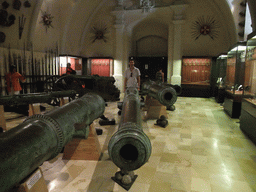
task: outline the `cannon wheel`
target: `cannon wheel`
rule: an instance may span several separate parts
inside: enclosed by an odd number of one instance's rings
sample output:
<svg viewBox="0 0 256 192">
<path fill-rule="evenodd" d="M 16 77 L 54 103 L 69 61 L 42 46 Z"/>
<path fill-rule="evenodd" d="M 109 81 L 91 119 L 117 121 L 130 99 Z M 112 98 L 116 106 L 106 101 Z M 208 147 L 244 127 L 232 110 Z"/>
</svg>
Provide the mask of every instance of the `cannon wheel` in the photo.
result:
<svg viewBox="0 0 256 192">
<path fill-rule="evenodd" d="M 57 79 L 61 77 L 58 75 L 53 75 L 55 76 L 51 76 L 47 78 L 46 79 L 44 82 L 44 90 L 45 92 L 54 91 L 56 90 L 53 90 L 54 84 Z"/>
</svg>

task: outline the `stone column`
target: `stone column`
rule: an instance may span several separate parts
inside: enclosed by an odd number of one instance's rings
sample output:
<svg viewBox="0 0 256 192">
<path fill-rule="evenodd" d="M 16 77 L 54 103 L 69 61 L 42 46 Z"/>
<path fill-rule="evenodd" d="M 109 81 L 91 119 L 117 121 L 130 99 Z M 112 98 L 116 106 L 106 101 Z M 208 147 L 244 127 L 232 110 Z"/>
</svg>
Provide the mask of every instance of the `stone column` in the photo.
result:
<svg viewBox="0 0 256 192">
<path fill-rule="evenodd" d="M 172 54 L 172 69 L 171 84 L 176 84 L 181 85 L 181 77 L 182 57 L 182 35 L 181 37 L 182 31 L 182 26 L 185 22 L 185 13 L 184 15 L 185 9 L 189 6 L 185 4 L 174 4 L 170 6 L 170 7 L 174 13 L 173 20 L 173 29 L 172 31 L 169 26 L 169 34 L 170 32 L 173 31 L 173 42 L 171 45 L 173 45 L 173 46 L 172 50 L 171 47 L 169 50 L 173 52 L 171 53 L 168 54 Z"/>
<path fill-rule="evenodd" d="M 116 33 L 116 43 L 115 52 L 114 69 L 114 76 L 116 81 L 116 85 L 121 92 L 123 92 L 124 88 L 123 68 L 123 57 L 124 47 L 123 39 L 124 25 L 120 24 L 121 25 L 115 25 Z"/>
<path fill-rule="evenodd" d="M 118 5 L 114 11 L 111 13 L 116 17 L 115 26 L 114 24 L 115 30 L 115 34 L 116 32 L 115 38 L 116 36 L 115 42 L 115 46 L 114 50 L 115 50 L 114 69 L 114 77 L 116 81 L 115 83 L 118 89 L 119 89 L 122 93 L 124 89 L 123 85 L 124 87 L 123 68 L 124 47 L 124 27 L 125 29 L 124 20 L 124 19 L 123 0 L 118 0 Z"/>
<path fill-rule="evenodd" d="M 167 83 L 171 83 L 171 79 L 173 72 L 173 60 L 174 44 L 174 40 L 173 36 L 174 38 L 173 31 L 173 24 L 171 24 L 169 25 L 168 34 L 168 64 L 167 79 Z"/>
<path fill-rule="evenodd" d="M 182 38 L 181 34 L 182 30 L 182 25 L 186 22 L 183 20 L 174 20 L 173 22 L 174 26 L 173 33 L 173 54 L 173 66 L 171 80 L 171 84 L 176 84 L 180 85 L 181 83 L 181 76 L 182 58 Z"/>
</svg>

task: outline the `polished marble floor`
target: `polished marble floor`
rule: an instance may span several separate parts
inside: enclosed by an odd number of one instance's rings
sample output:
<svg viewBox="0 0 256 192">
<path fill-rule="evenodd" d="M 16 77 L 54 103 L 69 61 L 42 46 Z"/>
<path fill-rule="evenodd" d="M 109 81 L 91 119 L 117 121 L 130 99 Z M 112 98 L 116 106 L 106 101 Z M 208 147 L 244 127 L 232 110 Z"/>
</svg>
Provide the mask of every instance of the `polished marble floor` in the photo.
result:
<svg viewBox="0 0 256 192">
<path fill-rule="evenodd" d="M 144 131 L 150 139 L 152 146 L 152 153 L 149 161 L 135 172 L 138 177 L 130 189 L 129 192 L 221 192 L 251 192 L 256 191 L 256 146 L 243 134 L 239 128 L 239 119 L 232 119 L 224 113 L 223 108 L 220 104 L 217 104 L 213 98 L 197 98 L 179 97 L 175 105 L 177 110 L 173 111 L 168 111 L 168 126 L 164 128 L 155 125 L 156 120 L 144 120 L 142 124 Z M 41 166 L 49 192 L 121 192 L 127 191 L 110 179 L 119 170 L 109 158 L 107 149 L 109 140 L 113 133 L 117 130 L 120 117 L 118 114 L 117 102 L 109 102 L 105 112 L 105 117 L 116 119 L 116 125 L 99 126 L 98 119 L 94 121 L 94 127 L 103 129 L 103 134 L 98 136 L 99 141 L 101 145 L 102 157 L 99 161 L 79 160 L 63 160 L 61 154 L 53 160 L 46 162 Z M 18 120 L 7 120 L 7 128 L 10 129 L 24 120 L 21 116 Z M 13 114 L 9 112 L 5 114 L 10 118 Z"/>
</svg>

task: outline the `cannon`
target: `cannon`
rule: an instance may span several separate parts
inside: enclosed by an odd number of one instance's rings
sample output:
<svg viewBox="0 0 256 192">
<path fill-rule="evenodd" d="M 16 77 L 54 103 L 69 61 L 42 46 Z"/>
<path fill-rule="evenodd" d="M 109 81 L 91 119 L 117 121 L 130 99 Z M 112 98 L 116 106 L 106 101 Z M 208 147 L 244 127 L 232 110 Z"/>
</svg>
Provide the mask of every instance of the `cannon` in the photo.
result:
<svg viewBox="0 0 256 192">
<path fill-rule="evenodd" d="M 50 160 L 57 156 L 62 150 L 64 146 L 75 136 L 87 138 L 89 133 L 89 125 L 97 118 L 104 114 L 105 106 L 105 101 L 100 96 L 93 93 L 87 93 L 82 97 L 74 100 L 60 107 L 58 107 L 44 114 L 40 114 L 29 117 L 22 123 L 6 132 L 0 133 L 0 191 L 3 192 L 8 191 L 34 171 L 45 161 Z"/>
<path fill-rule="evenodd" d="M 166 106 L 168 107 L 173 106 L 173 105 L 177 100 L 177 94 L 175 89 L 170 86 L 165 85 L 167 84 L 162 84 L 154 82 L 154 81 L 149 80 L 145 82 L 144 82 L 141 87 L 141 94 L 150 96 L 158 100 L 161 104 Z"/>
<path fill-rule="evenodd" d="M 129 189 L 135 180 L 137 176 L 134 176 L 133 171 L 139 168 L 147 162 L 151 154 L 151 144 L 149 139 L 142 129 L 141 122 L 140 104 L 139 91 L 135 88 L 128 88 L 125 93 L 123 102 L 120 122 L 118 130 L 111 138 L 109 142 L 108 148 L 108 152 L 110 157 L 115 165 L 121 169 L 121 171 L 116 173 L 115 177 L 112 177 L 112 179 L 124 188 Z"/>
<path fill-rule="evenodd" d="M 182 89 L 180 85 L 174 84 L 176 85 L 166 83 L 164 82 L 165 83 L 161 82 L 155 82 L 157 83 L 161 86 L 171 87 L 171 88 L 175 89 L 177 95 L 180 95 L 182 93 Z"/>
<path fill-rule="evenodd" d="M 0 105 L 8 106 L 15 105 L 24 105 L 36 103 L 46 103 L 51 104 L 52 101 L 58 99 L 56 98 L 64 97 L 68 97 L 75 98 L 76 94 L 76 91 L 72 90 L 67 90 L 65 91 L 58 91 L 50 92 L 36 93 L 22 94 L 18 95 L 0 96 Z"/>
<path fill-rule="evenodd" d="M 104 100 L 109 101 L 115 101 L 119 100 L 120 95 L 120 91 L 118 89 L 114 84 L 115 82 L 115 78 L 113 77 L 106 77 L 95 75 L 63 75 L 59 77 L 54 76 L 50 77 L 44 82 L 46 89 L 46 91 L 51 90 L 51 91 L 70 90 L 74 90 L 79 94 L 77 95 L 81 96 L 88 92 L 93 92 L 101 96 Z"/>
</svg>

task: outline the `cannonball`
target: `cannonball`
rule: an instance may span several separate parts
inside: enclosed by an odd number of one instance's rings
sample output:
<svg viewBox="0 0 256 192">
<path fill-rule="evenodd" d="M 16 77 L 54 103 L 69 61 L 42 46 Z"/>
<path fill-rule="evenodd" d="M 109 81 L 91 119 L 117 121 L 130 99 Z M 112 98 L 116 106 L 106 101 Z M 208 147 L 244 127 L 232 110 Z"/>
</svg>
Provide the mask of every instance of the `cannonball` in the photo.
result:
<svg viewBox="0 0 256 192">
<path fill-rule="evenodd" d="M 166 116 L 162 115 L 160 117 L 161 120 L 166 120 Z"/>
<path fill-rule="evenodd" d="M 126 185 L 131 183 L 132 181 L 132 179 L 130 175 L 124 175 L 122 179 L 122 183 Z"/>
<path fill-rule="evenodd" d="M 117 172 L 115 173 L 115 177 L 117 180 L 121 180 L 123 177 L 122 173 L 121 172 L 120 170 L 119 172 Z"/>
<path fill-rule="evenodd" d="M 134 172 L 132 171 L 131 171 L 127 174 L 132 178 L 130 179 L 134 179 Z"/>
</svg>

